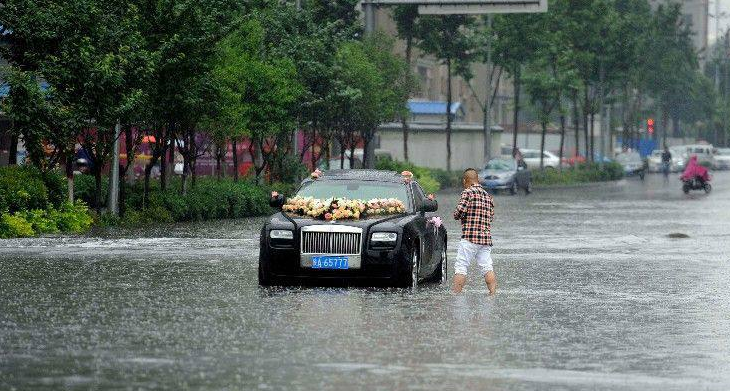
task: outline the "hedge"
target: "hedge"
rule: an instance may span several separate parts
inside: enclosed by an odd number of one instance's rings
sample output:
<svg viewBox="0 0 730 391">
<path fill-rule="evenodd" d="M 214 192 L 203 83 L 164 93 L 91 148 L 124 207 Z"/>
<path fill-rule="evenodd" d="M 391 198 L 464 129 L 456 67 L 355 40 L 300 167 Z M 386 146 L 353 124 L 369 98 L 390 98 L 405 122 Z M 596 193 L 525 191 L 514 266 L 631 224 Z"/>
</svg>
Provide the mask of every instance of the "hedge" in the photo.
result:
<svg viewBox="0 0 730 391">
<path fill-rule="evenodd" d="M 143 200 L 144 190 L 142 180 L 133 185 L 125 184 L 124 193 L 125 203 L 123 208 L 124 214 L 121 221 L 105 217 L 100 220 L 101 225 L 121 223 L 125 225 L 144 225 L 162 222 L 198 221 L 266 215 L 273 212 L 268 204 L 270 191 L 274 189 L 284 194 L 291 194 L 294 186 L 285 184 L 257 185 L 246 179 L 235 182 L 230 179 L 218 179 L 210 177 L 201 177 L 197 179 L 195 188 L 190 185 L 185 195 L 180 194 L 180 178 L 174 177 L 165 191 L 161 190 L 159 181 L 151 182 L 149 199 Z M 76 180 L 75 195 L 86 202 L 92 202 L 95 190 L 93 177 L 84 176 Z M 106 195 L 106 186 L 103 186 L 102 195 Z M 105 177 L 101 183 L 109 182 Z M 102 197 L 103 203 L 107 199 Z"/>
<path fill-rule="evenodd" d="M 532 180 L 534 184 L 541 185 L 562 185 L 579 183 L 608 181 L 621 179 L 624 174 L 623 167 L 618 163 L 614 162 L 604 163 L 604 167 L 602 170 L 599 163 L 584 163 L 580 164 L 576 167 L 568 168 L 562 170 L 546 169 L 541 171 L 537 170 L 532 172 Z"/>
<path fill-rule="evenodd" d="M 376 163 L 376 168 L 382 170 L 387 170 L 399 172 L 405 171 L 409 171 L 413 173 L 415 178 L 427 193 L 434 193 L 443 188 L 458 186 L 460 181 L 460 177 L 458 173 L 450 172 L 439 169 L 433 169 L 417 166 L 408 162 L 395 161 L 388 157 L 380 157 Z"/>
<path fill-rule="evenodd" d="M 66 186 L 64 177 L 55 172 L 44 173 L 32 166 L 7 166 L 0 168 L 0 213 L 12 213 L 23 210 L 44 209 L 49 206 L 58 207 L 66 198 Z"/>
</svg>

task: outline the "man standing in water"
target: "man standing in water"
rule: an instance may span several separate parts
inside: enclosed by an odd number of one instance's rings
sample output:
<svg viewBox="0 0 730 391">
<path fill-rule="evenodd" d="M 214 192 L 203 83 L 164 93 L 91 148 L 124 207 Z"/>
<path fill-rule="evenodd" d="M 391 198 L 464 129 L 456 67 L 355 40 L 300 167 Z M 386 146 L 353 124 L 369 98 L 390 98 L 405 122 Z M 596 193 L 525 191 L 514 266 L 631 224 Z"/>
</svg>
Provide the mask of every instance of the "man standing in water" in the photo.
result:
<svg viewBox="0 0 730 391">
<path fill-rule="evenodd" d="M 492 196 L 480 185 L 478 174 L 475 169 L 471 168 L 464 171 L 462 182 L 464 189 L 461 194 L 460 200 L 453 214 L 454 218 L 461 221 L 462 233 L 455 264 L 455 271 L 453 293 L 460 293 L 466 283 L 467 269 L 470 264 L 475 258 L 483 273 L 490 295 L 494 295 L 496 291 L 496 278 L 493 268 L 491 256 L 492 239 L 490 230 L 494 215 L 494 205 Z"/>
</svg>

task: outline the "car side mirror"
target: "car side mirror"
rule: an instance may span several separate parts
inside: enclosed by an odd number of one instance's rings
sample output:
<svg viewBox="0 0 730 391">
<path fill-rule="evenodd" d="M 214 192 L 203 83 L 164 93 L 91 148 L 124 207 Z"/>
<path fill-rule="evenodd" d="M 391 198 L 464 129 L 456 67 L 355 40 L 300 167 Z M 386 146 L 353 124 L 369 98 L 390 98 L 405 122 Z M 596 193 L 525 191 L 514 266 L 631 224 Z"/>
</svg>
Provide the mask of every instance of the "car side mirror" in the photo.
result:
<svg viewBox="0 0 730 391">
<path fill-rule="evenodd" d="M 422 205 L 420 211 L 425 213 L 432 212 L 436 212 L 438 209 L 438 202 L 435 200 L 425 199 L 427 200 L 424 200 Z"/>
<path fill-rule="evenodd" d="M 277 209 L 281 209 L 285 203 L 285 199 L 283 195 L 279 194 L 275 196 L 270 198 L 269 203 L 270 207 Z"/>
</svg>

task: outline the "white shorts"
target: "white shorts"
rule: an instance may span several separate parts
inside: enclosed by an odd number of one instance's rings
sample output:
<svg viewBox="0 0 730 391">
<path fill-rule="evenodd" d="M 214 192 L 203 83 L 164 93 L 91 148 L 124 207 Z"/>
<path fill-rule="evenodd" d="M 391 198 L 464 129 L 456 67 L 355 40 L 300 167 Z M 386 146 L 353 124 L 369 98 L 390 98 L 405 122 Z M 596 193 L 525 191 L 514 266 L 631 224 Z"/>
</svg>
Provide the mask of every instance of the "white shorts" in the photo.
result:
<svg viewBox="0 0 730 391">
<path fill-rule="evenodd" d="M 475 258 L 484 275 L 493 270 L 491 254 L 491 247 L 486 245 L 481 245 L 472 243 L 465 239 L 461 239 L 459 245 L 456 262 L 454 266 L 455 274 L 467 275 L 467 268 Z"/>
</svg>

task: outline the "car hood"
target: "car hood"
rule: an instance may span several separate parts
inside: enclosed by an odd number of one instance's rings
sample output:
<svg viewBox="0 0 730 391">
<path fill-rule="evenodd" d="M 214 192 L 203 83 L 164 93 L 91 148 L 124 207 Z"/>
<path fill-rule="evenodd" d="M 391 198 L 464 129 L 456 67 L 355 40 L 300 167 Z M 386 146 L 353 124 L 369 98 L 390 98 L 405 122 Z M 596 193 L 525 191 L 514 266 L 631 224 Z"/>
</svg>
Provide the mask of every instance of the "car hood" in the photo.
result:
<svg viewBox="0 0 730 391">
<path fill-rule="evenodd" d="M 361 219 L 347 219 L 339 220 L 334 222 L 317 219 L 312 218 L 286 214 L 279 212 L 271 217 L 272 222 L 277 221 L 287 221 L 294 222 L 297 228 L 314 225 L 338 225 L 356 227 L 366 230 L 374 225 L 386 222 L 398 225 L 401 225 L 414 216 L 411 214 L 403 214 L 379 216 L 372 217 Z"/>
<path fill-rule="evenodd" d="M 514 171 L 506 170 L 493 170 L 489 169 L 491 170 L 482 170 L 479 176 L 485 179 L 488 177 L 492 176 L 496 176 L 500 177 L 509 176 L 514 174 Z"/>
</svg>

